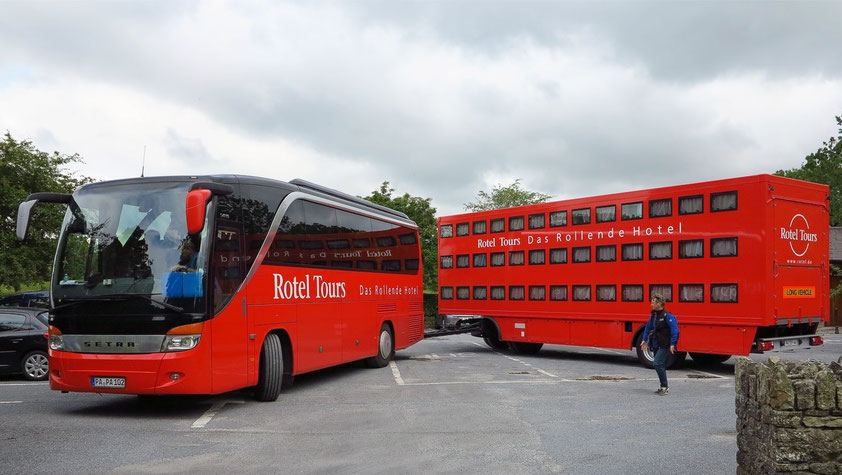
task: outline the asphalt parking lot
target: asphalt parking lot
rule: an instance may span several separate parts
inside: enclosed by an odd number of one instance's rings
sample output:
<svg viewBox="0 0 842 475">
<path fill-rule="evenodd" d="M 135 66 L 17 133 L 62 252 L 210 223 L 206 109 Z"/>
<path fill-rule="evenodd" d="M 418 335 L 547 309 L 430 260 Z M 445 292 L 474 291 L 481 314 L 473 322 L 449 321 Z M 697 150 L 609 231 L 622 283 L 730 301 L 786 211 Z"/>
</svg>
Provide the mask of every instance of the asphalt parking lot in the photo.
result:
<svg viewBox="0 0 842 475">
<path fill-rule="evenodd" d="M 639 366 L 631 351 L 548 345 L 533 357 L 491 350 L 479 339 L 464 334 L 427 340 L 397 354 L 392 365 L 378 370 L 354 363 L 297 377 L 294 386 L 273 403 L 256 403 L 246 391 L 206 397 L 180 397 L 148 401 L 132 396 L 50 392 L 46 383 L 29 383 L 20 378 L 0 378 L 0 457 L 3 473 L 184 473 L 201 471 L 301 473 L 641 473 L 734 473 L 736 446 L 733 373 L 734 358 L 714 369 L 696 367 L 690 358 L 683 368 L 669 371 L 671 393 L 663 398 L 652 394 L 658 385 L 654 371 Z M 825 346 L 779 354 L 782 358 L 834 361 L 842 354 L 842 335 L 825 334 Z"/>
</svg>

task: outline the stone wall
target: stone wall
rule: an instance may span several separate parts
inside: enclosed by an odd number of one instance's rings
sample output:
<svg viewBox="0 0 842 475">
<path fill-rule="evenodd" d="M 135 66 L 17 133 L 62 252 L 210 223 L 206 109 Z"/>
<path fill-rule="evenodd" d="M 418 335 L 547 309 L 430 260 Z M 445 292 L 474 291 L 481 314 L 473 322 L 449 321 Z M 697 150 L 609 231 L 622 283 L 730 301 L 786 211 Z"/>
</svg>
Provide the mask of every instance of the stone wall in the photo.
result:
<svg viewBox="0 0 842 475">
<path fill-rule="evenodd" d="M 738 475 L 755 474 L 789 473 L 842 475 L 842 359 L 829 365 L 814 361 L 800 362 L 784 361 L 773 356 L 766 362 L 755 362 L 747 358 L 738 358 L 735 370 L 736 394 Z"/>
</svg>

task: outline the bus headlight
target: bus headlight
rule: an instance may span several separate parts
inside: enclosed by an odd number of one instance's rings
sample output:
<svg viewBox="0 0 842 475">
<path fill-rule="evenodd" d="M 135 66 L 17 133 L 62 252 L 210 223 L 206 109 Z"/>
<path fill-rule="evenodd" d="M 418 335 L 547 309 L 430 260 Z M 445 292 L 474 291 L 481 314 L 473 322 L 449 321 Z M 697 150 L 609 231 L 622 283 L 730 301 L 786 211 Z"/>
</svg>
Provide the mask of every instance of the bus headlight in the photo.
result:
<svg viewBox="0 0 842 475">
<path fill-rule="evenodd" d="M 190 324 L 176 327 L 168 331 L 162 346 L 162 352 L 172 352 L 189 350 L 196 347 L 200 340 L 203 329 L 203 323 Z"/>
<path fill-rule="evenodd" d="M 165 338 L 162 349 L 164 352 L 181 351 L 192 349 L 198 345 L 201 335 L 197 334 L 192 334 L 188 335 L 169 335 Z"/>
<path fill-rule="evenodd" d="M 60 330 L 53 326 L 49 326 L 49 330 L 48 331 L 49 335 L 48 340 L 50 348 L 55 351 L 63 351 L 64 347 L 63 336 Z"/>
</svg>

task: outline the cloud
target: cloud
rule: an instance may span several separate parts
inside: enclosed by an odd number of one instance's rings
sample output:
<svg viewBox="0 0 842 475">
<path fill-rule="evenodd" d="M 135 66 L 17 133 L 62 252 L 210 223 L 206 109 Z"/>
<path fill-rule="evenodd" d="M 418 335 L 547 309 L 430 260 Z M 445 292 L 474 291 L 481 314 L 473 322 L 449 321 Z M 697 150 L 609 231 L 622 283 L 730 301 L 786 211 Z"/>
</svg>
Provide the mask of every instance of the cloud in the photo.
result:
<svg viewBox="0 0 842 475">
<path fill-rule="evenodd" d="M 228 3 L 224 2 L 104 4 L 3 4 L 10 15 L 0 15 L 0 103 L 0 125 L 16 135 L 53 137 L 52 145 L 88 158 L 85 174 L 104 179 L 136 175 L 146 145 L 148 174 L 245 173 L 287 180 L 297 176 L 364 196 L 388 179 L 397 191 L 431 198 L 441 214 L 457 212 L 481 190 L 522 177 L 525 188 L 568 198 L 793 168 L 835 131 L 833 116 L 842 113 L 842 74 L 826 54 L 842 35 L 829 18 L 835 4 L 761 4 L 635 2 L 535 4 L 427 3 L 386 2 Z"/>
</svg>

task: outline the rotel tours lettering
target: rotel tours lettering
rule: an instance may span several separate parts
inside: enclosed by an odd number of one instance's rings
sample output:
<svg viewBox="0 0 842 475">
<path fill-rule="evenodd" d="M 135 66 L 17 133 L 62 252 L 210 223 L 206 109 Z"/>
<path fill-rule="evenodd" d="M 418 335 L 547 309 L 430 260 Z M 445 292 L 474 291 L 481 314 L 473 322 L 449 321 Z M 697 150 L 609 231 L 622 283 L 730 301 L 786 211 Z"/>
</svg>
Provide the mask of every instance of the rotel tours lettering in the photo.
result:
<svg viewBox="0 0 842 475">
<path fill-rule="evenodd" d="M 285 280 L 283 274 L 274 274 L 274 300 L 305 300 L 313 298 L 318 299 L 346 298 L 345 282 L 331 282 L 324 280 L 323 276 L 319 275 L 312 275 L 308 274 L 301 280 L 294 276 L 291 280 Z"/>
<path fill-rule="evenodd" d="M 789 242 L 790 249 L 796 256 L 801 257 L 805 255 L 809 249 L 810 243 L 818 242 L 818 234 L 809 232 L 810 226 L 806 218 L 801 214 L 796 214 L 792 217 L 789 228 L 781 226 L 781 239 Z"/>
</svg>

